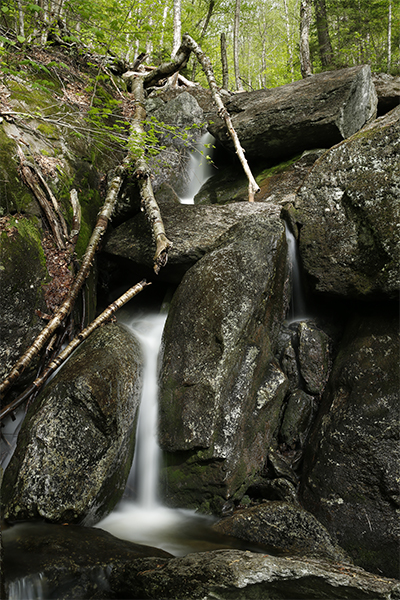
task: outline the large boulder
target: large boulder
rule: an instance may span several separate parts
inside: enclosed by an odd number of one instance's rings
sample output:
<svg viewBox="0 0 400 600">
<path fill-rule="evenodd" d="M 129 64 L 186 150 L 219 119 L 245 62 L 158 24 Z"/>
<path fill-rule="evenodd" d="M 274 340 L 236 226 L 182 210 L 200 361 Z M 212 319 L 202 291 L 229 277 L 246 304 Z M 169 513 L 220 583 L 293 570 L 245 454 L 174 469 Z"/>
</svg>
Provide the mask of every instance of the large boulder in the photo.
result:
<svg viewBox="0 0 400 600">
<path fill-rule="evenodd" d="M 122 580 L 124 570 L 139 557 L 154 557 L 171 558 L 169 554 L 161 550 L 118 539 L 105 531 L 88 527 L 53 525 L 45 523 L 23 523 L 14 526 L 4 531 L 4 544 L 5 550 L 4 571 L 5 583 L 8 595 L 3 598 L 38 598 L 77 599 L 94 598 L 108 600 L 115 597 L 110 585 L 109 577 L 111 571 L 117 572 Z"/>
<path fill-rule="evenodd" d="M 280 220 L 259 214 L 250 216 L 231 228 L 215 249 L 207 254 L 188 271 L 174 295 L 165 328 L 161 380 L 159 438 L 168 465 L 164 468 L 165 492 L 169 504 L 218 511 L 227 503 L 243 494 L 253 475 L 263 467 L 269 444 L 279 424 L 281 407 L 288 385 L 287 379 L 273 358 L 277 335 L 287 307 L 287 248 L 283 224 Z"/>
<path fill-rule="evenodd" d="M 398 515 L 400 506 L 399 467 L 400 462 L 398 409 L 399 391 L 399 326 L 397 305 L 391 310 L 387 304 L 375 315 L 372 311 L 354 318 L 348 326 L 339 350 L 306 453 L 302 494 L 302 502 L 332 534 L 358 565 L 371 571 L 394 577 L 399 576 L 399 541 L 400 529 Z"/>
<path fill-rule="evenodd" d="M 288 556 L 282 557 L 230 549 L 193 553 L 185 557 L 175 558 L 160 550 L 119 540 L 101 530 L 40 524 L 17 525 L 4 533 L 6 550 L 5 573 L 7 591 L 11 597 L 47 597 L 61 600 L 84 599 L 111 600 L 125 598 L 132 600 L 194 600 L 219 598 L 223 600 L 279 600 L 335 598 L 345 600 L 356 598 L 360 600 L 394 600 L 400 598 L 400 585 L 398 581 L 377 577 L 347 563 Z"/>
<path fill-rule="evenodd" d="M 286 502 L 265 502 L 250 508 L 238 510 L 231 516 L 221 520 L 213 526 L 213 530 L 228 535 L 247 541 L 267 546 L 270 554 L 286 554 L 328 559 L 340 562 L 347 560 L 345 553 L 338 546 L 334 544 L 328 532 L 317 520 L 314 516 L 302 508 Z"/>
<path fill-rule="evenodd" d="M 373 82 L 375 86 L 378 98 L 378 117 L 385 114 L 400 104 L 400 76 L 394 76 L 384 73 L 377 73 L 373 75 Z"/>
<path fill-rule="evenodd" d="M 265 89 L 236 95 L 225 104 L 231 116 L 232 122 L 248 159 L 266 158 L 275 160 L 292 156 L 306 150 L 330 147 L 355 133 L 376 115 L 377 97 L 369 66 L 361 66 L 335 71 L 329 71 L 289 84 L 272 89 Z M 209 125 L 209 131 L 228 149 L 233 150 L 233 144 L 225 124 L 219 120 Z"/>
<path fill-rule="evenodd" d="M 36 217 L 27 218 L 21 215 L 0 217 L 0 311 L 1 315 L 0 326 L 0 379 L 4 378 L 9 372 L 19 356 L 25 352 L 43 327 L 42 321 L 36 314 L 36 309 L 47 313 L 43 284 L 49 281 L 45 257 L 41 243 L 41 233 Z M 36 363 L 25 372 L 23 381 L 26 385 L 26 378 L 32 375 L 35 369 Z"/>
<path fill-rule="evenodd" d="M 75 523 L 94 524 L 110 512 L 122 495 L 131 465 L 135 440 L 135 428 L 141 389 L 141 352 L 138 344 L 129 332 L 118 324 L 107 324 L 98 329 L 83 343 L 36 400 L 28 412 L 19 435 L 17 448 L 4 474 L 1 497 L 4 518 L 10 521 L 40 518 L 57 523 Z"/>
<path fill-rule="evenodd" d="M 376 297 L 397 298 L 400 285 L 399 255 L 400 249 L 400 106 L 383 117 L 379 118 L 344 142 L 331 149 L 317 161 L 298 194 L 295 202 L 297 222 L 301 225 L 299 241 L 300 252 L 303 265 L 313 287 L 316 291 L 340 296 L 369 298 Z"/>
<path fill-rule="evenodd" d="M 368 600 L 394 600 L 400 597 L 400 585 L 398 581 L 375 576 L 345 563 L 288 557 L 278 557 L 235 550 L 218 550 L 207 552 L 190 554 L 185 557 L 170 559 L 140 558 L 132 562 L 130 568 L 126 570 L 122 579 L 117 571 L 112 588 L 117 589 L 117 578 L 119 578 L 119 598 L 170 600 L 211 600 L 216 598 L 223 600 L 317 600 L 324 598 Z"/>
<path fill-rule="evenodd" d="M 196 207 L 192 205 L 178 205 L 171 203 L 165 203 L 162 207 L 162 215 L 166 233 L 173 245 L 168 254 L 168 263 L 161 271 L 159 277 L 176 283 L 180 282 L 185 272 L 207 253 L 218 245 L 221 237 L 233 226 L 248 216 L 257 215 L 261 218 L 279 216 L 279 208 L 275 206 L 268 206 L 246 202 L 224 207 Z M 111 255 L 129 259 L 137 270 L 145 268 L 144 275 L 150 273 L 153 267 L 153 260 L 155 249 L 151 229 L 144 214 L 140 213 L 114 230 L 108 238 L 104 251 Z"/>
</svg>

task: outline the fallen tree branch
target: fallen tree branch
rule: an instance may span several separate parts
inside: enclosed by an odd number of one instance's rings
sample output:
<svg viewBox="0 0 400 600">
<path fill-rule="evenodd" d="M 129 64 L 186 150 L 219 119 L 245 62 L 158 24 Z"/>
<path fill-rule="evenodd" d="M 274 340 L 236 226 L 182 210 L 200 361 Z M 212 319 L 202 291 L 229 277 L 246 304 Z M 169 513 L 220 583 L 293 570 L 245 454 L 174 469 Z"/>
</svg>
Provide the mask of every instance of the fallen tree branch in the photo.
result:
<svg viewBox="0 0 400 600">
<path fill-rule="evenodd" d="M 192 37 L 185 33 L 182 39 L 182 47 L 186 46 L 192 50 L 203 69 L 208 81 L 213 98 L 218 108 L 218 113 L 220 117 L 224 119 L 230 135 L 233 141 L 236 153 L 241 163 L 249 182 L 249 201 L 253 203 L 255 193 L 259 193 L 260 189 L 253 176 L 244 154 L 244 151 L 234 128 L 229 114 L 223 103 L 214 75 L 210 59 L 202 50 Z"/>
<path fill-rule="evenodd" d="M 101 238 L 106 230 L 115 205 L 117 200 L 119 191 L 126 171 L 131 162 L 131 157 L 128 155 L 120 165 L 116 168 L 114 176 L 109 186 L 105 202 L 102 209 L 99 214 L 97 222 L 84 255 L 80 269 L 72 285 L 68 296 L 58 309 L 52 318 L 46 326 L 38 335 L 32 344 L 17 362 L 9 374 L 0 384 L 0 394 L 3 394 L 10 386 L 22 373 L 35 356 L 39 353 L 48 339 L 59 326 L 72 309 L 76 298 L 81 287 L 89 274 L 93 259 Z"/>
<path fill-rule="evenodd" d="M 80 231 L 81 225 L 81 207 L 79 202 L 78 195 L 76 189 L 72 189 L 70 192 L 70 200 L 73 212 L 73 216 L 70 236 L 70 240 L 73 245 L 75 245 Z"/>
<path fill-rule="evenodd" d="M 17 143 L 17 150 L 20 161 L 20 173 L 25 184 L 31 189 L 46 217 L 53 234 L 57 246 L 59 250 L 65 250 L 68 237 L 68 233 L 65 221 L 62 215 L 57 202 L 54 196 L 50 190 L 36 167 L 28 162 L 20 146 Z M 40 181 L 48 194 L 53 206 L 52 207 L 39 183 Z M 56 219 L 55 213 L 57 214 L 59 221 Z"/>
<path fill-rule="evenodd" d="M 142 208 L 145 212 L 153 233 L 156 246 L 156 251 L 153 259 L 154 263 L 154 270 L 157 275 L 160 270 L 166 263 L 168 259 L 168 252 L 172 245 L 166 235 L 160 211 L 156 200 L 154 194 L 151 182 L 151 172 L 145 159 L 145 150 L 141 141 L 145 133 L 143 128 L 143 124 L 146 118 L 146 111 L 144 105 L 144 76 L 136 77 L 131 80 L 133 93 L 135 98 L 136 108 L 135 115 L 131 124 L 131 139 L 136 142 L 135 145 L 137 152 L 134 158 L 135 168 L 135 174 L 138 180 L 141 198 Z"/>
<path fill-rule="evenodd" d="M 0 421 L 11 413 L 34 393 L 36 394 L 57 368 L 59 368 L 72 353 L 96 328 L 108 321 L 115 312 L 146 287 L 152 283 L 142 279 L 141 282 L 132 287 L 104 310 L 93 322 L 69 343 L 66 347 L 32 383 L 23 393 L 0 411 Z"/>
</svg>

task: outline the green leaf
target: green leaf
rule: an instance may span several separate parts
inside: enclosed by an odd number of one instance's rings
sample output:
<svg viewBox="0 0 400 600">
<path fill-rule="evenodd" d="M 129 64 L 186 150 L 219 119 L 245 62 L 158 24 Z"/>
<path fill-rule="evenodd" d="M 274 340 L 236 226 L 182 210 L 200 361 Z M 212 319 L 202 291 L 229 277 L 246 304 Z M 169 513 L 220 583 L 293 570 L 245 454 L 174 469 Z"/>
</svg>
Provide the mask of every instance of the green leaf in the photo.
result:
<svg viewBox="0 0 400 600">
<path fill-rule="evenodd" d="M 27 39 L 23 36 L 19 35 L 17 35 L 17 39 L 21 44 L 25 42 L 26 40 Z"/>
</svg>

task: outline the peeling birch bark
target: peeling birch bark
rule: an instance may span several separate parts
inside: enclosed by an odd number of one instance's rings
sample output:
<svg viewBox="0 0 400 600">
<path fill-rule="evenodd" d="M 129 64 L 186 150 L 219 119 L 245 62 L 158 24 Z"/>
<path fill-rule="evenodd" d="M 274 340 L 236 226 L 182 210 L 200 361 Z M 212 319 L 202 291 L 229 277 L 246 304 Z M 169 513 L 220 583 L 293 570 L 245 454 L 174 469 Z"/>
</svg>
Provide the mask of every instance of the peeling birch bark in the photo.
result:
<svg viewBox="0 0 400 600">
<path fill-rule="evenodd" d="M 68 237 L 68 233 L 65 222 L 60 211 L 56 200 L 36 168 L 28 162 L 21 148 L 17 144 L 17 150 L 20 161 L 20 173 L 25 185 L 31 189 L 41 208 L 51 228 L 56 245 L 61 250 L 65 250 Z M 40 184 L 41 182 L 50 196 L 51 204 L 48 199 Z M 59 218 L 60 222 L 57 220 L 56 213 Z"/>
<path fill-rule="evenodd" d="M 32 360 L 42 349 L 47 341 L 71 311 L 80 289 L 89 274 L 98 245 L 107 228 L 109 220 L 112 214 L 125 173 L 131 162 L 131 157 L 129 156 L 116 168 L 114 176 L 109 186 L 105 202 L 99 214 L 97 222 L 90 239 L 78 273 L 72 285 L 68 296 L 45 327 L 36 338 L 28 350 L 21 356 L 8 375 L 0 384 L 0 394 L 3 394 L 22 373 L 26 367 Z"/>
<path fill-rule="evenodd" d="M 106 322 L 113 316 L 115 312 L 151 283 L 143 279 L 141 282 L 132 287 L 106 308 L 90 325 L 80 332 L 66 347 L 49 365 L 40 376 L 35 379 L 25 392 L 0 411 L 0 421 L 17 408 L 30 396 L 34 393 L 39 391 L 40 389 L 56 369 L 61 366 L 77 347 L 97 328 Z"/>
<path fill-rule="evenodd" d="M 249 201 L 254 202 L 254 195 L 260 191 L 260 189 L 253 176 L 244 154 L 244 152 L 232 123 L 230 116 L 223 103 L 214 75 L 210 59 L 202 50 L 198 44 L 187 33 L 183 37 L 183 44 L 186 44 L 194 53 L 197 59 L 200 63 L 206 75 L 213 98 L 218 108 L 218 113 L 220 117 L 224 119 L 230 135 L 233 141 L 236 153 L 241 163 L 249 182 Z"/>
<path fill-rule="evenodd" d="M 141 152 L 137 157 L 133 159 L 136 168 L 135 173 L 140 189 L 142 208 L 145 212 L 153 233 L 156 246 L 156 251 L 153 259 L 154 263 L 154 270 L 157 275 L 161 268 L 167 263 L 169 250 L 172 246 L 166 235 L 160 211 L 156 200 L 154 194 L 151 182 L 151 172 L 146 162 L 144 152 L 144 148 L 142 145 Z M 146 111 L 144 105 L 144 76 L 132 79 L 132 90 L 135 98 L 136 108 L 135 115 L 131 125 L 131 136 L 135 137 L 139 140 L 144 136 L 143 124 L 146 118 Z"/>
</svg>

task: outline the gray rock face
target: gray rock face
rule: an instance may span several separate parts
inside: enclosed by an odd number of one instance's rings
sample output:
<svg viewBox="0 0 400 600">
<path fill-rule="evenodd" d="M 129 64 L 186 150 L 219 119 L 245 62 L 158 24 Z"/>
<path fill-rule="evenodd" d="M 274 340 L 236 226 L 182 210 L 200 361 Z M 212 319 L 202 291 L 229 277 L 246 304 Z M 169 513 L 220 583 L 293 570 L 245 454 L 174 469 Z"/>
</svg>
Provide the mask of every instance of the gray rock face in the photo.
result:
<svg viewBox="0 0 400 600">
<path fill-rule="evenodd" d="M 167 236 L 173 244 L 168 256 L 168 263 L 161 271 L 159 277 L 174 282 L 179 282 L 186 271 L 208 252 L 218 245 L 221 237 L 233 226 L 245 218 L 252 215 L 275 217 L 279 216 L 279 208 L 274 206 L 267 206 L 256 203 L 243 202 L 228 207 L 197 207 L 190 205 L 176 205 L 165 203 L 162 207 L 162 215 Z M 152 239 L 152 235 L 146 217 L 141 213 L 120 226 L 112 232 L 104 249 L 107 253 L 129 259 L 136 265 L 142 267 L 153 268 L 153 258 L 155 250 Z"/>
<path fill-rule="evenodd" d="M 218 511 L 228 499 L 240 493 L 241 488 L 249 484 L 251 476 L 263 465 L 269 443 L 279 423 L 280 408 L 288 386 L 286 377 L 273 360 L 273 350 L 280 322 L 287 308 L 287 249 L 282 222 L 258 215 L 253 215 L 231 228 L 218 247 L 206 255 L 186 274 L 174 296 L 165 328 L 160 397 L 160 446 L 170 455 L 165 472 L 167 501 L 177 506 L 201 507 Z"/>
<path fill-rule="evenodd" d="M 312 394 L 319 394 L 323 392 L 330 372 L 330 358 L 329 339 L 326 333 L 321 330 L 312 323 L 305 321 L 299 322 L 298 333 L 298 350 L 300 371 L 305 383 L 305 387 L 306 391 Z"/>
<path fill-rule="evenodd" d="M 319 600 L 323 598 L 370 600 L 394 600 L 400 598 L 400 585 L 398 581 L 377 577 L 347 564 L 311 559 L 300 559 L 289 557 L 278 557 L 233 550 L 221 550 L 190 554 L 186 557 L 160 561 L 160 559 L 137 559 L 125 573 L 124 582 L 125 596 L 133 599 L 182 600 L 212 600 L 216 598 L 223 600 Z"/>
<path fill-rule="evenodd" d="M 292 156 L 308 149 L 330 147 L 355 133 L 367 122 L 376 115 L 377 97 L 369 66 L 362 66 L 318 74 L 302 80 L 276 88 L 239 94 L 227 102 L 226 106 L 231 115 L 233 124 L 248 159 L 270 158 L 275 159 Z M 232 150 L 233 146 L 225 125 L 220 121 L 208 126 L 209 130 L 223 145 Z"/>
<path fill-rule="evenodd" d="M 289 553 L 287 554 L 319 558 L 323 558 L 338 561 L 346 561 L 345 553 L 333 543 L 328 532 L 317 520 L 314 516 L 303 509 L 284 502 L 265 502 L 260 505 L 253 507 L 236 511 L 233 516 L 221 520 L 212 527 L 215 531 L 254 543 L 268 545 L 271 554 Z"/>
<path fill-rule="evenodd" d="M 318 160 L 299 192 L 295 202 L 297 221 L 302 225 L 300 233 L 300 252 L 303 264 L 316 291 L 337 295 L 362 298 L 376 296 L 397 298 L 400 282 L 399 258 L 400 248 L 400 106 L 364 128 L 349 139 L 329 151 Z"/>
<path fill-rule="evenodd" d="M 378 101 L 378 116 L 385 114 L 396 107 L 400 104 L 400 76 L 395 77 L 385 73 L 373 74 L 373 82 L 377 91 Z"/>
<path fill-rule="evenodd" d="M 400 506 L 399 469 L 400 464 L 398 411 L 399 391 L 399 327 L 397 310 L 384 307 L 385 314 L 377 315 L 369 314 L 355 318 L 348 327 L 337 356 L 306 455 L 304 483 L 302 497 L 304 504 L 327 528 L 358 565 L 371 571 L 394 577 L 399 575 L 399 562 L 398 543 L 400 532 L 398 514 Z"/>
<path fill-rule="evenodd" d="M 161 557 L 165 559 L 172 556 L 162 550 L 118 539 L 105 531 L 88 527 L 52 525 L 44 523 L 25 523 L 16 525 L 4 532 L 5 559 L 4 568 L 8 595 L 3 598 L 16 597 L 27 598 L 32 596 L 32 591 L 40 592 L 34 597 L 65 599 L 76 599 L 93 598 L 110 600 L 115 597 L 109 579 L 111 571 L 117 572 L 123 579 L 123 572 L 130 563 L 139 557 Z"/>
<path fill-rule="evenodd" d="M 6 549 L 6 588 L 9 593 L 21 589 L 22 577 L 26 576 L 24 589 L 39 589 L 48 597 L 61 599 L 94 598 L 101 600 L 126 598 L 133 600 L 155 599 L 160 600 L 211 600 L 217 598 L 225 600 L 279 600 L 335 598 L 346 600 L 356 598 L 360 600 L 397 600 L 400 596 L 400 585 L 398 581 L 377 577 L 347 563 L 296 557 L 278 557 L 237 550 L 222 550 L 194 553 L 182 558 L 174 558 L 160 550 L 119 540 L 101 530 L 40 524 L 17 525 L 4 533 Z"/>
<path fill-rule="evenodd" d="M 46 313 L 44 297 L 43 283 L 49 279 L 46 267 L 36 218 L 28 219 L 20 216 L 16 225 L 12 225 L 13 221 L 4 224 L 4 229 L 0 236 L 0 378 L 5 377 L 21 354 L 25 352 L 42 328 L 42 323 L 35 313 L 36 308 Z M 35 366 L 31 366 L 24 375 L 32 376 Z"/>
<path fill-rule="evenodd" d="M 27 414 L 20 433 L 17 448 L 4 474 L 2 493 L 3 517 L 8 520 L 21 520 L 41 518 L 54 522 L 94 524 L 110 512 L 122 495 L 131 464 L 134 449 L 136 420 L 141 388 L 141 353 L 137 342 L 124 328 L 115 324 L 107 324 L 94 332 L 78 349 L 36 400 Z"/>
</svg>

